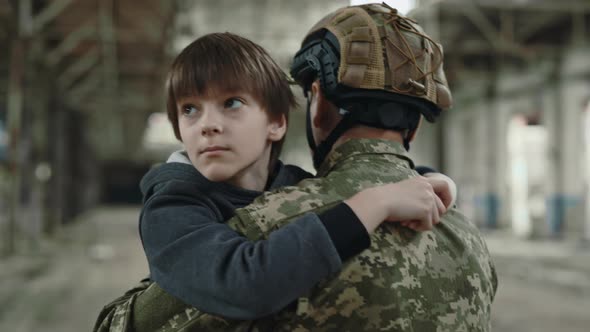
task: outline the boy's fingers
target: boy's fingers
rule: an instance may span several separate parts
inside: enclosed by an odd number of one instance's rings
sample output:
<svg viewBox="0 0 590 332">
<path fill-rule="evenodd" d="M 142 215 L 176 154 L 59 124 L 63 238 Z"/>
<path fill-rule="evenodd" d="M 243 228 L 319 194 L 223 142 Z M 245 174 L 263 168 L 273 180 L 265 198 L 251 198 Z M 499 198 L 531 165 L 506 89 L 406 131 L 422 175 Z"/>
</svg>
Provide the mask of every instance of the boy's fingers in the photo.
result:
<svg viewBox="0 0 590 332">
<path fill-rule="evenodd" d="M 439 220 L 437 221 L 440 221 L 440 216 L 441 216 L 445 213 L 447 209 L 443 202 L 442 201 L 438 196 L 435 196 L 435 203 L 437 206 L 437 210 L 439 214 Z"/>
<path fill-rule="evenodd" d="M 425 178 L 432 186 L 435 193 L 440 199 L 445 207 L 451 204 L 453 197 L 449 185 L 447 181 L 441 178 L 436 177 L 432 176 L 434 177 L 429 177 Z"/>
<path fill-rule="evenodd" d="M 440 218 L 439 214 L 439 210 L 437 202 L 440 201 L 436 195 L 434 195 L 434 201 L 432 202 L 433 206 L 432 211 L 432 221 L 429 229 L 432 229 L 432 226 L 437 224 L 439 222 Z"/>
</svg>

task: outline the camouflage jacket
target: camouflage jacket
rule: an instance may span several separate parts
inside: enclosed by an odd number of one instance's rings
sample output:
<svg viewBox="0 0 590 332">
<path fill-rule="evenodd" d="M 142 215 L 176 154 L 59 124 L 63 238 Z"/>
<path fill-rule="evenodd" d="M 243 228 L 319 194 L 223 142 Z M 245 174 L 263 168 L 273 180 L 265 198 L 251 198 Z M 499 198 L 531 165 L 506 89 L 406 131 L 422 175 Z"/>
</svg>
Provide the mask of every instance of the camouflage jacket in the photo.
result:
<svg viewBox="0 0 590 332">
<path fill-rule="evenodd" d="M 319 284 L 305 297 L 299 299 L 296 310 L 288 308 L 271 317 L 255 321 L 231 321 L 200 312 L 196 309 L 183 305 L 159 307 L 159 314 L 166 318 L 134 331 L 388 331 L 490 331 L 491 304 L 497 287 L 496 274 L 484 241 L 476 227 L 454 208 L 444 215 L 442 222 L 432 231 L 417 233 L 393 223 L 383 223 L 372 236 L 371 247 L 347 262 L 339 274 Z M 318 178 L 305 180 L 295 187 L 285 187 L 257 198 L 253 204 L 236 211 L 236 216 L 229 221 L 229 225 L 253 240 L 266 238 L 269 233 L 308 211 L 324 211 L 363 189 L 385 183 L 400 181 L 416 175 L 412 168 L 412 162 L 405 155 L 401 144 L 383 140 L 358 139 L 348 141 L 332 151 L 318 172 Z M 132 316 L 136 327 L 150 319 L 150 313 L 144 311 L 136 305 Z M 155 284 L 138 298 L 163 296 Z"/>
</svg>

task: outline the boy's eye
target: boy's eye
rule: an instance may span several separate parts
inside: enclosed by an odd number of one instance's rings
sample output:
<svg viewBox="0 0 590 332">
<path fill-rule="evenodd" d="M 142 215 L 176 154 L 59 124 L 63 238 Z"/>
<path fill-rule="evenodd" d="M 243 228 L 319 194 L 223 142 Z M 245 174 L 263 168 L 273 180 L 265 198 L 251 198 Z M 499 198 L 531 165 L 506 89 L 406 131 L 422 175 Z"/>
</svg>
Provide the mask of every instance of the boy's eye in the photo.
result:
<svg viewBox="0 0 590 332">
<path fill-rule="evenodd" d="M 182 114 L 188 116 L 190 116 L 195 114 L 199 111 L 198 110 L 194 105 L 183 105 L 182 108 Z"/>
<path fill-rule="evenodd" d="M 242 105 L 243 107 L 243 103 L 240 99 L 236 98 L 231 98 L 227 100 L 226 101 L 224 107 L 227 108 L 231 108 L 233 109 L 240 108 Z"/>
</svg>

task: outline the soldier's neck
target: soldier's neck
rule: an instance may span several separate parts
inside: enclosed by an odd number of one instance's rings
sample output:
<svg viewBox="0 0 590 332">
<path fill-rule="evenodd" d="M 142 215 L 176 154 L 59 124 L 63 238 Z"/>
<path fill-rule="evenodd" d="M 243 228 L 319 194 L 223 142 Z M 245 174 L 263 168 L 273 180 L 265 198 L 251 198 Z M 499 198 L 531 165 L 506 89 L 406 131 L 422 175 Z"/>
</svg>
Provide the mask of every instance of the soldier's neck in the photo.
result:
<svg viewBox="0 0 590 332">
<path fill-rule="evenodd" d="M 393 141 L 403 144 L 403 139 L 401 133 L 395 131 L 376 128 L 364 126 L 355 126 L 344 133 L 336 142 L 332 148 L 335 148 L 347 141 L 351 139 L 358 139 L 362 138 L 369 139 L 381 139 Z"/>
</svg>

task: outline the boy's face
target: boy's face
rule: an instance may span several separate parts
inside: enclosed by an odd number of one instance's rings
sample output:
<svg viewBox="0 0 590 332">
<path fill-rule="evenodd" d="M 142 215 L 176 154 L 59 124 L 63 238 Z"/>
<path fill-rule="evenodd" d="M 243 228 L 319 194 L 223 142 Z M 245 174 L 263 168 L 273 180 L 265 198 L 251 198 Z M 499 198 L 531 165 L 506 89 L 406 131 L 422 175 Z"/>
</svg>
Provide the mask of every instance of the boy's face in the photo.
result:
<svg viewBox="0 0 590 332">
<path fill-rule="evenodd" d="M 286 128 L 286 121 L 271 121 L 254 97 L 247 93 L 240 92 L 212 91 L 206 95 L 191 96 L 177 101 L 177 108 L 180 133 L 184 146 L 193 165 L 209 180 L 217 182 L 222 181 L 241 187 L 254 190 L 262 190 L 268 176 L 268 166 L 272 142 L 280 140 L 284 136 Z"/>
</svg>

